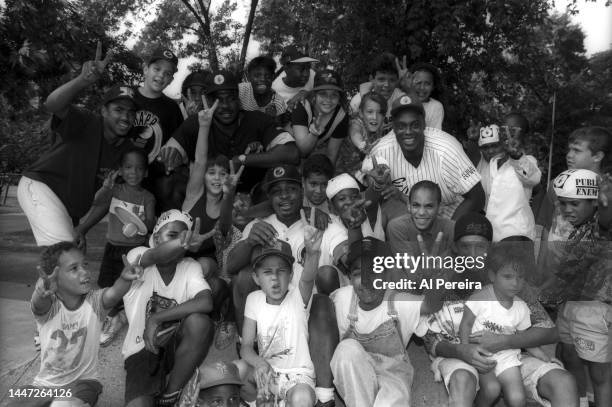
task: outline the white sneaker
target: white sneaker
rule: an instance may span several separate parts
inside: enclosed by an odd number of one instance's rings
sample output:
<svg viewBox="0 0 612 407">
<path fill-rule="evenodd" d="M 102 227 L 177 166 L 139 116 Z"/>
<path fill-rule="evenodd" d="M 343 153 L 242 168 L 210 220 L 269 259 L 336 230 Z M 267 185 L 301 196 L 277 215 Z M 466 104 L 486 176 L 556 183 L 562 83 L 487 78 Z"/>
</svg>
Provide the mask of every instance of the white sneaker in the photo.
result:
<svg viewBox="0 0 612 407">
<path fill-rule="evenodd" d="M 121 313 L 119 313 L 113 317 L 109 317 L 107 316 L 104 322 L 102 330 L 100 337 L 100 346 L 108 346 L 114 339 L 121 330 L 125 324 L 123 318 L 121 317 Z"/>
</svg>

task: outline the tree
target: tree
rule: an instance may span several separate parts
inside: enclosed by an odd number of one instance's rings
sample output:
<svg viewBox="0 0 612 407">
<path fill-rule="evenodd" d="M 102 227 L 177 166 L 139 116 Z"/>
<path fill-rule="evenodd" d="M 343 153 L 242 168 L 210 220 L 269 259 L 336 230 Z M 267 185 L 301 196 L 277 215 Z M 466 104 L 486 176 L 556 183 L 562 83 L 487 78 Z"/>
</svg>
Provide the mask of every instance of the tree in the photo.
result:
<svg viewBox="0 0 612 407">
<path fill-rule="evenodd" d="M 141 3 L 156 4 L 155 18 L 143 29 L 138 42 L 134 48 L 135 52 L 143 54 L 150 52 L 152 47 L 159 43 L 169 47 L 178 49 L 178 55 L 182 57 L 191 56 L 197 56 L 202 59 L 207 59 L 209 66 L 215 70 L 220 68 L 220 51 L 229 47 L 228 53 L 235 52 L 235 45 L 242 43 L 242 24 L 232 19 L 232 15 L 237 9 L 236 3 L 231 0 L 224 0 L 216 10 L 211 10 L 210 0 L 169 0 L 153 1 L 141 0 Z"/>
</svg>

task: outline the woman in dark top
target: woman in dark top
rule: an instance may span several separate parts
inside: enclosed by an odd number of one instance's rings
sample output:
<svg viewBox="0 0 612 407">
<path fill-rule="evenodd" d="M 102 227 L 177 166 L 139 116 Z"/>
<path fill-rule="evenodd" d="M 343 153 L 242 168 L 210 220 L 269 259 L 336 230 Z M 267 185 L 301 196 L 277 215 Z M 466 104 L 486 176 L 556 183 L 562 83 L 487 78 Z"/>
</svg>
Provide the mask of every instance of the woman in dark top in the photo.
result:
<svg viewBox="0 0 612 407">
<path fill-rule="evenodd" d="M 335 72 L 330 70 L 323 70 L 315 75 L 314 86 L 311 96 L 306 99 L 297 106 L 292 115 L 292 122 L 294 137 L 303 158 L 314 152 L 323 153 L 335 164 L 338 156 L 339 149 L 343 140 L 348 135 L 348 110 L 346 106 L 346 100 L 339 75 Z"/>
</svg>

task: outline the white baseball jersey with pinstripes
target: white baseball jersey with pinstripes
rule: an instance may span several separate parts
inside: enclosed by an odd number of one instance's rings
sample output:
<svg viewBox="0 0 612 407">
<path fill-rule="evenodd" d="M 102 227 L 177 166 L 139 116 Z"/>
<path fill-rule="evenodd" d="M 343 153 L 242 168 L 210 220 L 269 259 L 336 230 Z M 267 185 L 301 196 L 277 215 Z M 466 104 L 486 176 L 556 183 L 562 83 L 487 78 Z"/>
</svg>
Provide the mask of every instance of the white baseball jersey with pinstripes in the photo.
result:
<svg viewBox="0 0 612 407">
<path fill-rule="evenodd" d="M 446 218 L 451 218 L 455 210 L 463 200 L 462 196 L 474 187 L 481 179 L 479 174 L 465 153 L 460 143 L 452 136 L 438 129 L 427 127 L 424 131 L 425 140 L 422 160 L 416 168 L 405 159 L 393 131 L 381 138 L 371 151 L 371 155 L 386 159 L 390 166 L 393 184 L 407 195 L 413 185 L 422 180 L 429 180 L 439 184 L 442 194 L 442 204 L 440 208 L 440 215 Z"/>
</svg>

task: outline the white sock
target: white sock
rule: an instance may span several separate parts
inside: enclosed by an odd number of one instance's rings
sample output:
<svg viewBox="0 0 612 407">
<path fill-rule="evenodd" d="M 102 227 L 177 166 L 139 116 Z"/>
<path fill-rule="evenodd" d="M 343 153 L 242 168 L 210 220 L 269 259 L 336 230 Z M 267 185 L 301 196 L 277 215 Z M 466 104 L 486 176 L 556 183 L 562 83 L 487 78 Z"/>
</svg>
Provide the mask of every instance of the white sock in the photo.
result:
<svg viewBox="0 0 612 407">
<path fill-rule="evenodd" d="M 588 397 L 580 397 L 579 402 L 579 407 L 589 407 L 589 402 Z"/>
<path fill-rule="evenodd" d="M 315 393 L 318 400 L 322 403 L 324 403 L 334 399 L 334 389 L 330 388 L 316 387 L 315 389 Z"/>
</svg>

